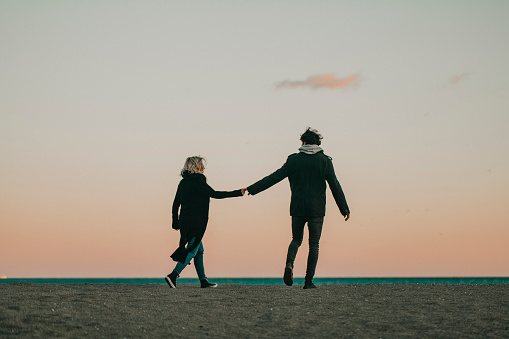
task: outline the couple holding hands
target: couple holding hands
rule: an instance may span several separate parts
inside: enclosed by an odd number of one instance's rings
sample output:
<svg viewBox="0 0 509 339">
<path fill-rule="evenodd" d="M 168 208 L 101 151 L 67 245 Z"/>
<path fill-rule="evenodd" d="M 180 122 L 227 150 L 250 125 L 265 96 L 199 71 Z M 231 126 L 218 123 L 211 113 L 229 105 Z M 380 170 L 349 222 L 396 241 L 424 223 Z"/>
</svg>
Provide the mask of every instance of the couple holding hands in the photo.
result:
<svg viewBox="0 0 509 339">
<path fill-rule="evenodd" d="M 246 188 L 233 191 L 216 191 L 207 184 L 206 178 L 203 174 L 205 167 L 203 158 L 196 156 L 187 158 L 181 173 L 182 179 L 178 186 L 172 208 L 172 228 L 180 231 L 181 235 L 178 248 L 170 257 L 177 262 L 173 271 L 164 278 L 171 288 L 176 288 L 177 279 L 182 271 L 194 257 L 194 264 L 202 288 L 217 287 L 217 284 L 211 283 L 207 280 L 204 269 L 203 258 L 204 249 L 202 241 L 207 225 L 208 219 L 210 198 L 219 199 L 242 196 L 247 191 L 252 195 L 259 193 L 288 177 L 290 183 L 291 195 L 290 214 L 292 218 L 292 240 L 289 246 L 283 278 L 286 285 L 291 286 L 293 282 L 293 266 L 298 249 L 302 243 L 304 228 L 307 223 L 309 231 L 309 250 L 304 289 L 316 288 L 312 281 L 315 273 L 319 250 L 319 244 L 325 212 L 326 194 L 326 182 L 346 222 L 349 218 L 350 213 L 344 194 L 335 174 L 331 158 L 324 154 L 323 150 L 320 146 L 322 137 L 317 131 L 308 127 L 300 139 L 302 143 L 298 153 L 290 155 L 284 165 L 276 171 Z"/>
</svg>

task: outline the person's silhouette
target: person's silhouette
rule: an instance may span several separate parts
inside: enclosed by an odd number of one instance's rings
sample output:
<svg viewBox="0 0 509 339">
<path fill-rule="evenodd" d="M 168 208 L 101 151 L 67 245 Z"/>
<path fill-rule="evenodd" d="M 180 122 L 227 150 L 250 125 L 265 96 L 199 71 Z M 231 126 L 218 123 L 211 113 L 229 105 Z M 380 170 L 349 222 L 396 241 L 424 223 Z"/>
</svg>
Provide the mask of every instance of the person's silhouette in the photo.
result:
<svg viewBox="0 0 509 339">
<path fill-rule="evenodd" d="M 320 146 L 322 137 L 317 131 L 308 127 L 301 137 L 302 145 L 297 153 L 290 155 L 284 165 L 278 170 L 246 188 L 250 195 L 254 195 L 270 187 L 288 177 L 292 194 L 290 208 L 290 214 L 292 218 L 292 240 L 289 246 L 284 274 L 284 282 L 291 287 L 293 283 L 293 270 L 295 257 L 303 239 L 304 226 L 307 222 L 309 233 L 309 250 L 304 289 L 317 287 L 312 282 L 317 264 L 319 249 L 319 244 L 325 212 L 326 195 L 325 194 L 327 182 L 342 215 L 348 220 L 351 215 L 342 189 L 336 177 L 331 158 L 324 153 Z"/>
</svg>

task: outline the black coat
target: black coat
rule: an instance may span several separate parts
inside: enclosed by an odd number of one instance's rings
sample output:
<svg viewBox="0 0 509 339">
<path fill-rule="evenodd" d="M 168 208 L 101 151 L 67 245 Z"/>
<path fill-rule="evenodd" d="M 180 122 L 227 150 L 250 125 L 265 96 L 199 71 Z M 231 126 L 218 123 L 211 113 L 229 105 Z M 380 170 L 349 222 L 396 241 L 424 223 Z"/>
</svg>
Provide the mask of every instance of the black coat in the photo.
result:
<svg viewBox="0 0 509 339">
<path fill-rule="evenodd" d="M 250 194 L 254 195 L 270 187 L 288 177 L 292 194 L 291 198 L 290 211 L 290 216 L 305 216 L 314 217 L 325 216 L 326 192 L 326 181 L 329 185 L 330 189 L 342 215 L 345 216 L 350 213 L 345 196 L 335 174 L 331 158 L 321 151 L 314 154 L 307 154 L 302 152 L 290 155 L 287 159 L 286 163 L 278 170 L 255 183 L 247 188 Z"/>
<path fill-rule="evenodd" d="M 224 198 L 241 196 L 241 190 L 229 191 L 216 191 L 207 184 L 204 174 L 184 172 L 183 177 L 178 186 L 172 208 L 172 228 L 176 229 L 180 229 L 181 235 L 178 249 L 171 256 L 175 261 L 184 262 L 188 252 L 194 249 L 201 242 L 207 226 L 209 211 L 210 198 L 220 199 Z M 193 237 L 197 239 L 186 250 L 185 246 Z"/>
</svg>

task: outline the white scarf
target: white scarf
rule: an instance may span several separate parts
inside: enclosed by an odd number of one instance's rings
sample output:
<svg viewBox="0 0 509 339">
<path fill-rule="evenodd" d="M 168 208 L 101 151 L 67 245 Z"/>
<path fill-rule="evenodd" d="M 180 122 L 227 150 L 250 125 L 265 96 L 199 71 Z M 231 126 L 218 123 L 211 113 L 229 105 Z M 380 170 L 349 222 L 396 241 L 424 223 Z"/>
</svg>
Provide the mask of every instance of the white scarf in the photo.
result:
<svg viewBox="0 0 509 339">
<path fill-rule="evenodd" d="M 323 149 L 317 145 L 311 144 L 305 144 L 307 145 L 302 145 L 299 149 L 299 151 L 304 153 L 307 154 L 315 154 L 321 151 L 323 151 Z"/>
</svg>

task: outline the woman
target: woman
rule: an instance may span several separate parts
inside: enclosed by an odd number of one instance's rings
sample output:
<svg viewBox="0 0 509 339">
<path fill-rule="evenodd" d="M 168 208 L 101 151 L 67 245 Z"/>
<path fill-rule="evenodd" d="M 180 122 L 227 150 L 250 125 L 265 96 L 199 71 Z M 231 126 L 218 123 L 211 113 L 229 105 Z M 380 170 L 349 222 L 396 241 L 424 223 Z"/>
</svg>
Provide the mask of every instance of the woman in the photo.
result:
<svg viewBox="0 0 509 339">
<path fill-rule="evenodd" d="M 213 287 L 217 287 L 217 284 L 209 283 L 204 272 L 203 257 L 204 250 L 203 248 L 202 239 L 205 232 L 208 220 L 210 198 L 220 199 L 224 198 L 241 196 L 245 194 L 245 189 L 241 189 L 233 191 L 216 191 L 207 184 L 206 178 L 203 174 L 205 167 L 203 158 L 198 156 L 195 156 L 187 158 L 181 173 L 182 179 L 179 184 L 173 204 L 172 212 L 173 216 L 172 228 L 176 230 L 180 230 L 181 235 L 178 249 L 171 256 L 172 259 L 178 262 L 172 272 L 165 277 L 166 281 L 171 288 L 176 288 L 176 281 L 182 271 L 190 262 L 194 257 L 194 265 L 201 283 L 201 288 Z"/>
</svg>

